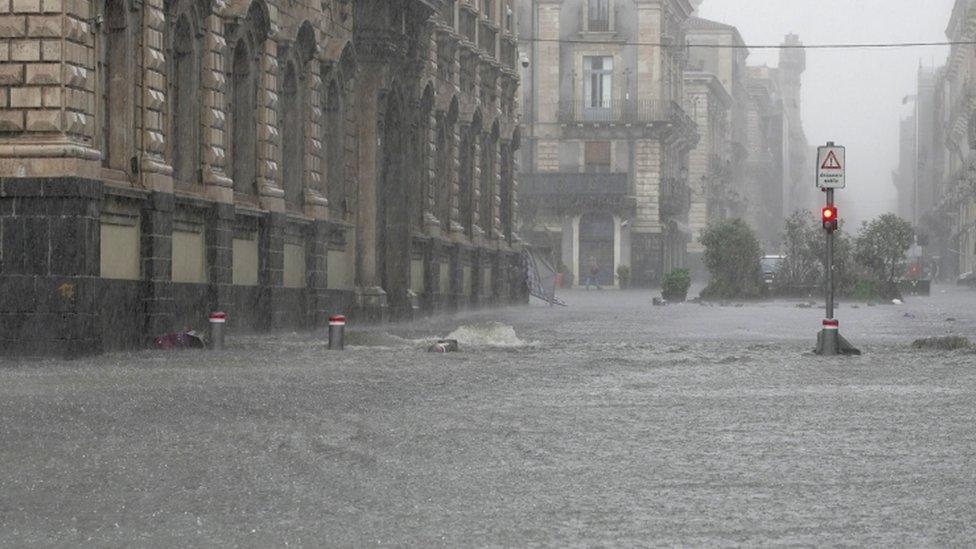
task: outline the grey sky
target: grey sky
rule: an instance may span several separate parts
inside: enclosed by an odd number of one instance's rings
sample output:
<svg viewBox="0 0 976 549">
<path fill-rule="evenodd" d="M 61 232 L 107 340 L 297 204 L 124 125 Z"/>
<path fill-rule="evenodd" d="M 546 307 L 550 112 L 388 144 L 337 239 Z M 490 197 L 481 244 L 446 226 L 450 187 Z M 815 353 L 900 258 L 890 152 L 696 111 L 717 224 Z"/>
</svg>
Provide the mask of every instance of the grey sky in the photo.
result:
<svg viewBox="0 0 976 549">
<path fill-rule="evenodd" d="M 807 50 L 807 70 L 803 82 L 803 118 L 808 139 L 813 146 L 831 140 L 847 146 L 848 189 L 837 194 L 842 213 L 855 222 L 894 209 L 896 198 L 890 175 L 898 162 L 898 122 L 912 111 L 912 104 L 902 105 L 904 96 L 914 93 L 916 71 L 920 61 L 926 65 L 942 65 L 946 59 L 948 48 L 930 47 L 887 50 Z M 943 41 L 954 0 L 705 0 L 700 9 L 700 16 L 736 25 L 747 44 L 779 44 L 785 33 L 795 32 L 805 44 L 877 42 Z M 778 52 L 773 49 L 751 52 L 749 64 L 777 64 Z"/>
</svg>

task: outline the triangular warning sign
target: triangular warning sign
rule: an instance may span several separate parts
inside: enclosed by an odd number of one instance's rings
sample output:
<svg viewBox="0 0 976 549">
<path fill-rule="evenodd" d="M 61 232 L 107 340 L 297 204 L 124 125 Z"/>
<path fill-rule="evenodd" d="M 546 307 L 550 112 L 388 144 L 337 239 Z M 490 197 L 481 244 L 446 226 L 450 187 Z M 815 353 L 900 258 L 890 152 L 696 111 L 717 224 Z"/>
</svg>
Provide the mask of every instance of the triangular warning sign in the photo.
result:
<svg viewBox="0 0 976 549">
<path fill-rule="evenodd" d="M 834 150 L 830 150 L 823 163 L 821 167 L 822 170 L 838 170 L 843 169 L 835 154 Z"/>
</svg>

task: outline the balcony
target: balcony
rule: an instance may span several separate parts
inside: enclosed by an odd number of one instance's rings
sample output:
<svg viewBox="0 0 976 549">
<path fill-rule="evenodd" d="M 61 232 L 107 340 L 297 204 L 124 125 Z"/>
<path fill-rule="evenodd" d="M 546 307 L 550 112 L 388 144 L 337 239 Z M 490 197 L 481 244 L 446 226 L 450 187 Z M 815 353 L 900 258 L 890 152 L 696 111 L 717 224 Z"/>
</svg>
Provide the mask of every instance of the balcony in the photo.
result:
<svg viewBox="0 0 976 549">
<path fill-rule="evenodd" d="M 629 192 L 628 175 L 624 173 L 527 173 L 519 175 L 519 200 L 536 208 L 564 213 L 582 212 L 597 208 L 606 208 L 616 212 L 631 212 L 636 202 Z"/>
<path fill-rule="evenodd" d="M 659 206 L 661 216 L 667 218 L 683 218 L 687 215 L 690 208 L 691 200 L 691 189 L 689 185 L 682 180 L 674 178 L 663 178 L 661 184 L 661 190 Z"/>
<path fill-rule="evenodd" d="M 573 194 L 578 195 L 618 195 L 622 196 L 627 194 L 627 173 L 528 173 L 519 175 L 520 196 L 536 196 Z"/>
<path fill-rule="evenodd" d="M 586 100 L 568 100 L 559 102 L 559 121 L 563 123 L 590 124 L 647 124 L 670 121 L 673 104 L 666 101 L 642 100 L 613 100 L 604 102 L 597 106 L 593 106 L 591 102 Z"/>
</svg>

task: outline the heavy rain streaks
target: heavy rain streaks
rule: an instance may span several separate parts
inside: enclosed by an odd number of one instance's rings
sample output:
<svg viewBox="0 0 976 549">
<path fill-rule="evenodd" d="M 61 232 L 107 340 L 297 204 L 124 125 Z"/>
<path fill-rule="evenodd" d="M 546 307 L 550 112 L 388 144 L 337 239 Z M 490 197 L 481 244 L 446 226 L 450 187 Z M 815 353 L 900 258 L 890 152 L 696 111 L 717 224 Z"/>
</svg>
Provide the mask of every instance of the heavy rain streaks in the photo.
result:
<svg viewBox="0 0 976 549">
<path fill-rule="evenodd" d="M 853 543 L 860 545 L 958 545 L 976 535 L 969 518 L 976 488 L 971 465 L 976 376 L 972 351 L 916 351 L 909 345 L 918 333 L 972 334 L 974 294 L 949 288 L 929 300 L 902 306 L 841 307 L 849 332 L 867 353 L 862 357 L 827 362 L 810 353 L 819 313 L 792 303 L 653 306 L 637 292 L 571 292 L 568 308 L 536 306 L 349 331 L 346 352 L 330 352 L 322 335 L 234 336 L 227 352 L 124 353 L 60 365 L 42 361 L 0 370 L 0 434 L 4 441 L 0 544 L 116 544 L 138 539 L 181 545 L 730 545 Z M 430 339 L 446 336 L 460 340 L 461 353 L 425 353 Z"/>
</svg>

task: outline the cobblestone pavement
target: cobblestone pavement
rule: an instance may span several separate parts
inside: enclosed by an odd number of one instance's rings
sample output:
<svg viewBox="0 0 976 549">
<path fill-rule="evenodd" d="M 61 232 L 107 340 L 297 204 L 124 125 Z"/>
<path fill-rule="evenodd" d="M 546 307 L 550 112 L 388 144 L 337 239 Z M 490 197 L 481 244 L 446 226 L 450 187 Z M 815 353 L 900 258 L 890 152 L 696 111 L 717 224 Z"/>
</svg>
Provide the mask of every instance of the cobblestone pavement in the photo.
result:
<svg viewBox="0 0 976 549">
<path fill-rule="evenodd" d="M 329 353 L 322 338 L 307 334 L 229 338 L 229 352 L 146 352 L 108 355 L 81 362 L 4 362 L 0 372 L 0 543 L 5 546 L 530 546 L 769 545 L 972 546 L 976 538 L 976 353 L 911 350 L 915 337 L 955 334 L 976 338 L 976 294 L 946 287 L 930 298 L 910 299 L 904 306 L 840 306 L 841 331 L 866 353 L 863 357 L 826 360 L 810 355 L 822 310 L 797 308 L 795 302 L 651 307 L 649 292 L 570 292 L 568 308 L 526 307 L 349 332 L 350 349 Z M 461 354 L 425 354 L 428 340 L 452 333 L 461 340 Z"/>
</svg>

